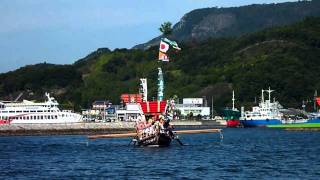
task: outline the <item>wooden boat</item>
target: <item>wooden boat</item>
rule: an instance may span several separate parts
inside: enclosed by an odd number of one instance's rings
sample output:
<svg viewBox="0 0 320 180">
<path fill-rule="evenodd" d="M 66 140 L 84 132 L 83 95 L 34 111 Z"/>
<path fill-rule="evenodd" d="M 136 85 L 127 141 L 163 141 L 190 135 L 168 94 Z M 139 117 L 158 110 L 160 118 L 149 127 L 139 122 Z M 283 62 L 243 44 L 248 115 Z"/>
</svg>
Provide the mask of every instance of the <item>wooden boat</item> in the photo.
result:
<svg viewBox="0 0 320 180">
<path fill-rule="evenodd" d="M 156 134 L 140 139 L 136 139 L 136 145 L 141 146 L 153 146 L 162 147 L 169 146 L 171 142 L 174 137 L 171 136 L 165 133 L 156 133 Z"/>
<path fill-rule="evenodd" d="M 163 116 L 159 116 L 161 117 L 159 119 L 154 121 L 152 118 L 147 121 L 143 121 L 137 122 L 136 127 L 136 132 L 137 134 L 134 141 L 135 145 L 142 146 L 169 146 L 171 142 L 175 137 L 173 132 L 172 131 L 172 127 L 169 122 L 171 121 L 169 120 L 164 120 Z"/>
</svg>

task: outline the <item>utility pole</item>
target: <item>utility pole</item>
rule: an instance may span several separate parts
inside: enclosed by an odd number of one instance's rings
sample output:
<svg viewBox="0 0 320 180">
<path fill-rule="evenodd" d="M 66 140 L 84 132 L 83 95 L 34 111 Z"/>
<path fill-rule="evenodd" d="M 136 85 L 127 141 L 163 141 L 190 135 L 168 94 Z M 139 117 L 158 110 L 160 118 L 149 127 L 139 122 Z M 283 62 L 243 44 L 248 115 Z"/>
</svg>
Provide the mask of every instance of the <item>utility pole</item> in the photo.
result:
<svg viewBox="0 0 320 180">
<path fill-rule="evenodd" d="M 211 109 L 212 121 L 214 119 L 213 114 L 213 95 L 211 98 Z"/>
</svg>

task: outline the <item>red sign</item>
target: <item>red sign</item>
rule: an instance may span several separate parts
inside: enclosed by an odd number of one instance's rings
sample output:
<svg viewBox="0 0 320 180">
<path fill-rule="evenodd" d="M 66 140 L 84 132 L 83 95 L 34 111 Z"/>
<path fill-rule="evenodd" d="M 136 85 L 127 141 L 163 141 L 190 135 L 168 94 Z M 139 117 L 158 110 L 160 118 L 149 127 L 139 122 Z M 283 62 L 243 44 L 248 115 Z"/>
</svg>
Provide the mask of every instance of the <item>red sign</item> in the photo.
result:
<svg viewBox="0 0 320 180">
<path fill-rule="evenodd" d="M 123 103 L 138 103 L 142 102 L 142 95 L 140 94 L 122 94 L 121 96 L 121 100 L 125 102 Z"/>
</svg>

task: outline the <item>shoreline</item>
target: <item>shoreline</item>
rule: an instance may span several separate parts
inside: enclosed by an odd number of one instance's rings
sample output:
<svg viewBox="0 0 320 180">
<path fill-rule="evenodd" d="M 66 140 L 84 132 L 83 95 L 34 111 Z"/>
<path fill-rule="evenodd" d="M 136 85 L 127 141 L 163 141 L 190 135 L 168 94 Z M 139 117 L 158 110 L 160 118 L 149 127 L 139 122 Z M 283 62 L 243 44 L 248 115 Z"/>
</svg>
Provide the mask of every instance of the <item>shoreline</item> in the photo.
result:
<svg viewBox="0 0 320 180">
<path fill-rule="evenodd" d="M 135 132 L 135 127 L 134 129 L 135 122 L 109 122 L 107 123 L 77 123 L 55 124 L 6 124 L 0 125 L 0 136 L 32 136 L 55 135 L 87 135 L 104 134 L 127 133 Z M 221 125 L 217 122 L 213 121 L 193 121 L 181 120 L 179 121 L 173 121 L 172 123 L 175 129 L 193 129 L 216 128 L 222 128 L 226 126 Z"/>
</svg>

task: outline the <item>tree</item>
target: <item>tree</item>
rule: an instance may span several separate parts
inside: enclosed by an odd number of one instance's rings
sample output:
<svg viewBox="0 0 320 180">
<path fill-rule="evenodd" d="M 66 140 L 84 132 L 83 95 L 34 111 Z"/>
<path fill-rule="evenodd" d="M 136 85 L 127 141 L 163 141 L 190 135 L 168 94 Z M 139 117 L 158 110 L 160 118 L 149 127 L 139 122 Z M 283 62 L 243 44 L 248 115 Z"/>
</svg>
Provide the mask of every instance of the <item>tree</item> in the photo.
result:
<svg viewBox="0 0 320 180">
<path fill-rule="evenodd" d="M 172 23 L 168 21 L 169 22 L 164 22 L 159 29 L 163 34 L 163 35 L 167 36 L 165 35 L 170 35 L 172 32 L 172 26 L 171 28 L 172 24 Z"/>
</svg>

